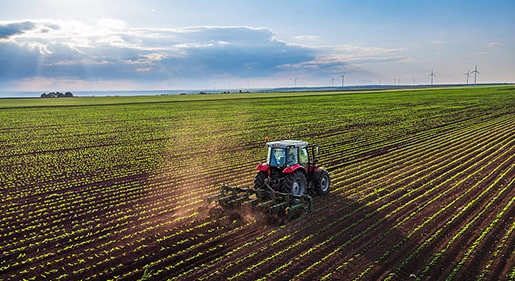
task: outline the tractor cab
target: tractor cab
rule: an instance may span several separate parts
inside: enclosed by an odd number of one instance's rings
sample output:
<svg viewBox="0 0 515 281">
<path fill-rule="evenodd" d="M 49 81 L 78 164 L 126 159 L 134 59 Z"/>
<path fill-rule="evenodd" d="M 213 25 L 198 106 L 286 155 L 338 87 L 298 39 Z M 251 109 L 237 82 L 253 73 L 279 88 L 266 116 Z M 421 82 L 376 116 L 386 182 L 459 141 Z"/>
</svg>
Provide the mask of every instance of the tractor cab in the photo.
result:
<svg viewBox="0 0 515 281">
<path fill-rule="evenodd" d="M 307 142 L 302 141 L 283 140 L 283 141 L 267 142 L 268 150 L 267 164 L 271 167 L 282 168 L 290 167 L 299 164 L 304 167 L 307 171 L 309 167 L 309 156 L 307 148 Z"/>
</svg>

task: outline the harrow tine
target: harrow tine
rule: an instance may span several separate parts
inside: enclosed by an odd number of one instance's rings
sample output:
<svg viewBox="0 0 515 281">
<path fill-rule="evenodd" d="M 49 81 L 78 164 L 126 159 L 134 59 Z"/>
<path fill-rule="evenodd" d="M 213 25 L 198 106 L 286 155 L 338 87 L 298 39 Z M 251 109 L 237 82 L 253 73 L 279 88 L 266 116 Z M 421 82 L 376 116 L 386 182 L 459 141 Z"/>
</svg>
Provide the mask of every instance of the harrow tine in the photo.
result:
<svg viewBox="0 0 515 281">
<path fill-rule="evenodd" d="M 229 202 L 234 199 L 234 196 L 233 195 L 229 195 L 229 196 L 222 197 L 217 200 L 220 202 Z"/>
<path fill-rule="evenodd" d="M 278 210 L 283 209 L 287 207 L 288 207 L 289 203 L 290 202 L 285 202 L 287 201 L 277 204 L 274 205 L 270 207 L 273 209 Z"/>
<path fill-rule="evenodd" d="M 209 204 L 214 201 L 218 200 L 221 196 L 221 194 L 215 194 L 217 195 L 210 196 L 206 198 L 207 203 Z"/>
<path fill-rule="evenodd" d="M 258 205 L 259 208 L 263 209 L 272 205 L 275 203 L 275 200 L 271 200 L 264 202 Z"/>
<path fill-rule="evenodd" d="M 235 204 L 239 204 L 245 201 L 248 201 L 249 199 L 248 195 L 244 195 L 246 196 L 239 197 L 231 201 L 231 203 Z"/>
<path fill-rule="evenodd" d="M 258 198 L 254 198 L 256 199 L 247 200 L 249 201 L 243 202 L 247 205 L 255 205 L 262 199 Z"/>
<path fill-rule="evenodd" d="M 292 212 L 293 211 L 294 211 L 298 209 L 304 208 L 304 204 L 303 203 L 299 203 L 299 204 L 294 205 L 288 208 L 288 210 Z"/>
</svg>

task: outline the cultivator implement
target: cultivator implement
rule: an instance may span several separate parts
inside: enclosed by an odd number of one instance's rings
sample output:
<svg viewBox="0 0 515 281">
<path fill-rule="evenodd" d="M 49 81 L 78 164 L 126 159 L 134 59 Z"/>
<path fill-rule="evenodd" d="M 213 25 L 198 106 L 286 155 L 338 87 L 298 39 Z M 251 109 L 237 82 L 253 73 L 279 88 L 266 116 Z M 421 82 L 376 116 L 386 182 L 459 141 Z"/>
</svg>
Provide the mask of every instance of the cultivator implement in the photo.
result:
<svg viewBox="0 0 515 281">
<path fill-rule="evenodd" d="M 264 189 L 244 188 L 234 186 L 222 185 L 220 193 L 207 198 L 208 204 L 214 202 L 223 207 L 248 206 L 264 212 L 273 217 L 283 220 L 287 220 L 300 213 L 307 213 L 311 211 L 313 200 L 310 195 L 296 195 L 289 193 L 278 192 L 265 183 Z"/>
</svg>

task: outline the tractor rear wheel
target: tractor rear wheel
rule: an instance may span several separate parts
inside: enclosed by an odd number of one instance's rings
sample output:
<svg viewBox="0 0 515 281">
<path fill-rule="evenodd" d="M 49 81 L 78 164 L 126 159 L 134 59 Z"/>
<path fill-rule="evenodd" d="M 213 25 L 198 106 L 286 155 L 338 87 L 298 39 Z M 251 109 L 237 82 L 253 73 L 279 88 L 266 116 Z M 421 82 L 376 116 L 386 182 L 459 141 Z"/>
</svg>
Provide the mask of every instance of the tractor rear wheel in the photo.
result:
<svg viewBox="0 0 515 281">
<path fill-rule="evenodd" d="M 288 174 L 283 182 L 283 190 L 298 196 L 305 195 L 306 191 L 307 184 L 305 175 L 300 171 L 296 171 L 290 174 Z"/>
<path fill-rule="evenodd" d="M 330 178 L 328 172 L 324 170 L 321 170 L 317 177 L 315 179 L 315 188 L 316 192 L 320 195 L 329 193 L 330 187 Z"/>
<path fill-rule="evenodd" d="M 254 188 L 257 189 L 264 189 L 265 181 L 268 176 L 266 172 L 264 171 L 259 171 L 256 175 L 254 182 Z"/>
</svg>

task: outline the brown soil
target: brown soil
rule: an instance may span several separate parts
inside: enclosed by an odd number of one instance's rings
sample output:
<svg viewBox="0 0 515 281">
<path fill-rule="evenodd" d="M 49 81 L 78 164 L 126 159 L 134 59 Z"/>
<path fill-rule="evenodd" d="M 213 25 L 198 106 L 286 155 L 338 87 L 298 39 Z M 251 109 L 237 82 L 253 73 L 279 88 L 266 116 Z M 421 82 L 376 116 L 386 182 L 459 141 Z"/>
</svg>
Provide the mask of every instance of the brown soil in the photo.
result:
<svg viewBox="0 0 515 281">
<path fill-rule="evenodd" d="M 217 187 L 193 190 L 186 188 L 199 180 L 208 185 L 218 180 L 207 176 L 192 174 L 175 179 L 144 174 L 102 183 L 96 182 L 64 191 L 60 194 L 69 205 L 61 206 L 42 200 L 47 194 L 30 199 L 31 204 L 20 213 L 7 213 L 1 222 L 0 265 L 0 280 L 18 280 L 34 278 L 38 280 L 141 280 L 146 269 L 150 280 L 258 280 L 318 280 L 324 278 L 336 280 L 380 280 L 392 276 L 391 280 L 443 280 L 459 267 L 454 280 L 475 280 L 483 274 L 485 280 L 505 280 L 514 268 L 515 234 L 507 232 L 514 222 L 515 208 L 511 207 L 501 216 L 497 216 L 515 195 L 515 117 L 511 116 L 473 130 L 465 128 L 453 130 L 436 138 L 426 138 L 375 149 L 358 155 L 363 159 L 330 170 L 333 190 L 329 195 L 316 197 L 314 210 L 284 225 L 269 221 L 265 215 L 250 209 L 224 209 L 212 206 L 206 207 L 202 200 L 206 193 L 213 193 Z M 105 194 L 114 183 L 127 183 L 129 192 L 82 202 L 78 199 L 92 191 Z M 497 218 L 495 225 L 474 249 L 470 250 L 480 235 Z M 22 201 L 8 202 L 17 206 Z M 240 167 L 242 173 L 247 167 Z"/>
</svg>

